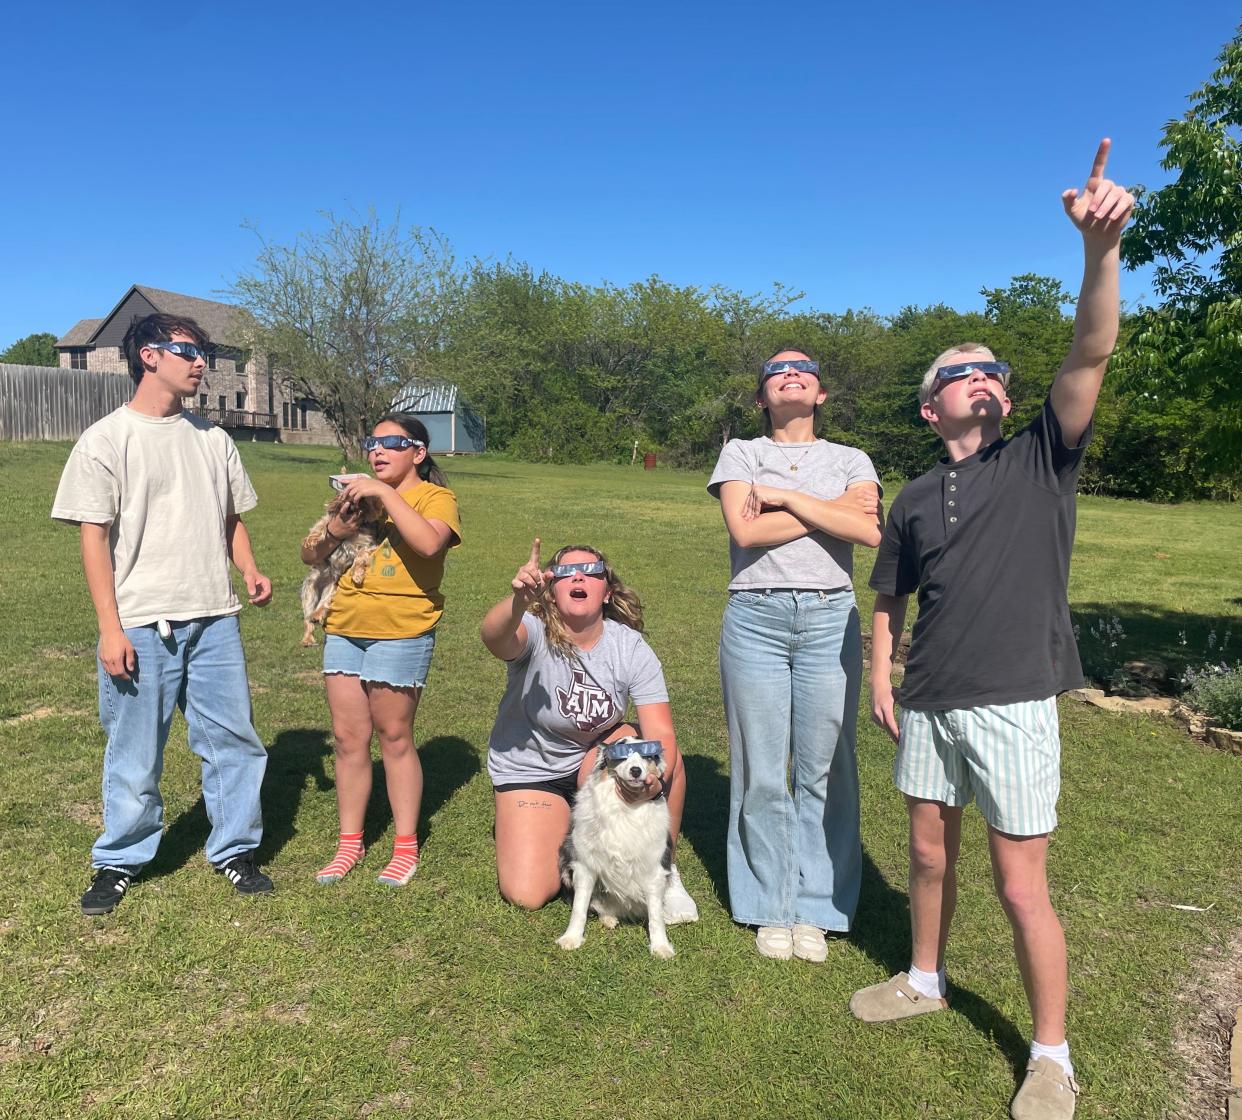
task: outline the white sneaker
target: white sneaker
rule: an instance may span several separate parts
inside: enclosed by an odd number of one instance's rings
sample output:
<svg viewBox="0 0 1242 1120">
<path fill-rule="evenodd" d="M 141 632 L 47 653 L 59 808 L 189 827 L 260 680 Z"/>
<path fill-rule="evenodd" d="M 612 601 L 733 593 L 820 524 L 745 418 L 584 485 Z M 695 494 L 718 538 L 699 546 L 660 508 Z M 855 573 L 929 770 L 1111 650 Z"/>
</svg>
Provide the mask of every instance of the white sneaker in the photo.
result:
<svg viewBox="0 0 1242 1120">
<path fill-rule="evenodd" d="M 671 868 L 664 898 L 665 919 L 666 925 L 672 925 L 696 922 L 699 916 L 697 905 L 683 886 L 677 867 L 674 864 Z"/>
</svg>

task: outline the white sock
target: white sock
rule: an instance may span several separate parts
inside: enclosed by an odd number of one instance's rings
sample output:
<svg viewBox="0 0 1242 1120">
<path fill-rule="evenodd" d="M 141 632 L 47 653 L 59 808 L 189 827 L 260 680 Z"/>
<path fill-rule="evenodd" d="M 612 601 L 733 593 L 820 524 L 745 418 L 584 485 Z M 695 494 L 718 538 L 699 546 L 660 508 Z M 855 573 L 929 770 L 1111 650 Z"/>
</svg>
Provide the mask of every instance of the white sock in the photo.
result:
<svg viewBox="0 0 1242 1120">
<path fill-rule="evenodd" d="M 1056 1046 L 1050 1046 L 1032 1041 L 1030 1052 L 1031 1061 L 1041 1057 L 1045 1057 L 1055 1061 L 1062 1066 L 1068 1076 L 1073 1077 L 1073 1069 L 1069 1056 L 1069 1049 L 1068 1042 L 1064 1041 Z"/>
<path fill-rule="evenodd" d="M 930 998 L 944 998 L 947 991 L 947 986 L 945 974 L 943 967 L 935 972 L 926 972 L 911 965 L 908 971 L 909 980 L 912 987 L 921 994 Z"/>
</svg>

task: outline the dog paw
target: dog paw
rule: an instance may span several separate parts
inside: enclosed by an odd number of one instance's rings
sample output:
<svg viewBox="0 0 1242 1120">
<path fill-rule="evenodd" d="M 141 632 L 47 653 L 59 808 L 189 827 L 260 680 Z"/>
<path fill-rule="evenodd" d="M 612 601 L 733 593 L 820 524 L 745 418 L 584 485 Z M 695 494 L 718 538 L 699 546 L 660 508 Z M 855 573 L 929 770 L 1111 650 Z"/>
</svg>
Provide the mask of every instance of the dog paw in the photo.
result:
<svg viewBox="0 0 1242 1120">
<path fill-rule="evenodd" d="M 583 935 L 573 935 L 569 933 L 564 933 L 556 942 L 558 946 L 565 950 L 575 950 L 581 947 L 584 941 Z"/>
<path fill-rule="evenodd" d="M 666 941 L 661 943 L 653 943 L 650 948 L 651 955 L 661 959 L 671 959 L 675 954 L 675 950 L 669 942 Z"/>
<path fill-rule="evenodd" d="M 617 928 L 618 924 L 618 920 L 616 916 L 609 914 L 604 915 L 600 915 L 599 920 L 600 924 L 604 929 L 611 930 Z"/>
</svg>

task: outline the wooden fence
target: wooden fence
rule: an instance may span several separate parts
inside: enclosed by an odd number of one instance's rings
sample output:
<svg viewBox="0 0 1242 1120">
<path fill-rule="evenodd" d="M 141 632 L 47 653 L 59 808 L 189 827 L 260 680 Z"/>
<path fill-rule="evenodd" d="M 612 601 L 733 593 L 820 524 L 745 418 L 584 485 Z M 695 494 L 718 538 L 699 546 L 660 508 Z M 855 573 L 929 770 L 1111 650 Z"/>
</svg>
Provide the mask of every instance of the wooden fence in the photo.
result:
<svg viewBox="0 0 1242 1120">
<path fill-rule="evenodd" d="M 48 367 L 0 364 L 0 440 L 48 440 L 75 439 L 93 423 L 131 399 L 134 384 L 128 376 Z"/>
</svg>

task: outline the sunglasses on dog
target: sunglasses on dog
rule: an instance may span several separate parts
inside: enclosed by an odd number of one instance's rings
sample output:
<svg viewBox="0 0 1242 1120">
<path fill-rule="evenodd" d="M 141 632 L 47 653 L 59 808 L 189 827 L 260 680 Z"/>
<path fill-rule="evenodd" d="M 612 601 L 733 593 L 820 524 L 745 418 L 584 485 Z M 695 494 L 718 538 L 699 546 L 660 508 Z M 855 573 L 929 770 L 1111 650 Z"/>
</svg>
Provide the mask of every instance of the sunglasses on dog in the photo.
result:
<svg viewBox="0 0 1242 1120">
<path fill-rule="evenodd" d="M 387 450 L 394 451 L 402 450 L 412 447 L 423 447 L 427 445 L 421 441 L 404 436 L 385 435 L 363 437 L 362 444 L 363 451 L 367 454 L 381 447 Z"/>
<path fill-rule="evenodd" d="M 992 361 L 949 365 L 937 368 L 935 380 L 936 386 L 968 377 L 976 371 L 984 374 L 1006 386 L 1010 369 L 1009 363 Z"/>
<path fill-rule="evenodd" d="M 200 358 L 206 361 L 207 355 L 205 351 L 193 343 L 180 341 L 173 341 L 169 342 L 154 342 L 148 344 L 149 348 L 163 350 L 192 362 Z"/>
<path fill-rule="evenodd" d="M 820 367 L 818 362 L 810 359 L 799 359 L 797 360 L 777 360 L 765 362 L 763 368 L 763 380 L 782 373 L 790 371 L 809 373 L 814 374 L 818 379 Z"/>
<path fill-rule="evenodd" d="M 657 758 L 662 754 L 662 743 L 657 740 L 639 740 L 637 741 L 622 741 L 606 744 L 602 748 L 604 757 L 607 762 L 614 763 L 623 761 L 631 754 L 637 754 L 644 759 Z"/>
<path fill-rule="evenodd" d="M 552 564 L 551 569 L 553 579 L 557 580 L 569 577 L 577 573 L 587 576 L 606 576 L 606 567 L 603 561 L 598 559 L 591 562 L 586 562 L 563 564 Z"/>
</svg>

